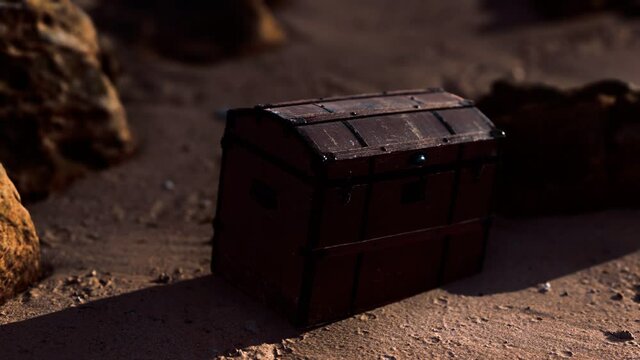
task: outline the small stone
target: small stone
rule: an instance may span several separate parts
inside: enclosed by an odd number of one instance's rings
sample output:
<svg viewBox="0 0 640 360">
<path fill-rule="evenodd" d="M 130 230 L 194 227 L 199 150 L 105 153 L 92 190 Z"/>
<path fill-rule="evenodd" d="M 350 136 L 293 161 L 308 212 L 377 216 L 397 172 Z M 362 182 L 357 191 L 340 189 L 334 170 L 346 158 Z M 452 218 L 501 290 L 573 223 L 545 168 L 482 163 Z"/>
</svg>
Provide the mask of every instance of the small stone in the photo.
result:
<svg viewBox="0 0 640 360">
<path fill-rule="evenodd" d="M 374 314 L 370 313 L 363 313 L 358 316 L 358 319 L 361 321 L 365 321 L 374 320 L 378 317 Z"/>
<path fill-rule="evenodd" d="M 550 282 L 546 282 L 542 284 L 539 284 L 538 287 L 538 292 L 543 293 L 547 293 L 551 291 L 551 286 Z"/>
<path fill-rule="evenodd" d="M 126 216 L 126 212 L 125 211 L 122 207 L 118 205 L 114 205 L 112 209 L 112 213 L 116 221 L 120 222 L 124 220 Z"/>
<path fill-rule="evenodd" d="M 39 298 L 41 294 L 40 293 L 37 289 L 31 288 L 25 295 L 28 300 L 35 299 Z"/>
<path fill-rule="evenodd" d="M 569 293 L 567 291 L 563 291 L 560 295 L 561 297 L 565 297 L 569 296 Z"/>
<path fill-rule="evenodd" d="M 97 271 L 95 270 L 93 270 L 86 276 L 91 277 L 96 277 L 97 275 Z"/>
<path fill-rule="evenodd" d="M 618 301 L 620 301 L 624 299 L 623 293 L 617 292 L 615 294 L 611 296 L 611 300 Z"/>
<path fill-rule="evenodd" d="M 175 188 L 175 183 L 171 180 L 166 180 L 163 184 L 164 189 L 168 191 L 173 191 Z"/>
<path fill-rule="evenodd" d="M 152 281 L 153 283 L 162 284 L 167 284 L 171 281 L 171 277 L 169 275 L 165 273 L 161 273 L 156 279 Z"/>
<path fill-rule="evenodd" d="M 440 343 L 441 341 L 441 337 L 439 335 L 435 335 L 430 337 L 429 336 L 429 341 L 434 344 L 436 343 Z"/>
<path fill-rule="evenodd" d="M 626 330 L 621 330 L 623 331 L 608 332 L 610 331 L 605 332 L 605 336 L 606 335 L 608 340 L 615 342 L 625 342 L 634 340 L 635 338 L 631 332 Z"/>
</svg>

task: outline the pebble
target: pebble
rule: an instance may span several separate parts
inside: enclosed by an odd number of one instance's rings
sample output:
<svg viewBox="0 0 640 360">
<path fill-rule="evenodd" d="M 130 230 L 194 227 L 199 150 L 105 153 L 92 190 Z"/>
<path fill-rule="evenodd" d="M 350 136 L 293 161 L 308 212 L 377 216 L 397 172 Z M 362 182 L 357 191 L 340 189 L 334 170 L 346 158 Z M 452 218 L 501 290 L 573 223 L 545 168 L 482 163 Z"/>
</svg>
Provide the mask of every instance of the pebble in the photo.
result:
<svg viewBox="0 0 640 360">
<path fill-rule="evenodd" d="M 377 316 L 375 314 L 369 313 L 364 313 L 360 315 L 359 314 L 358 319 L 361 321 L 366 321 L 373 320 L 377 319 Z"/>
<path fill-rule="evenodd" d="M 167 284 L 171 281 L 171 277 L 167 274 L 165 273 L 161 273 L 157 278 L 152 281 L 153 283 L 162 284 Z"/>
<path fill-rule="evenodd" d="M 213 206 L 213 202 L 211 200 L 207 199 L 201 199 L 198 204 L 201 209 L 207 209 Z"/>
<path fill-rule="evenodd" d="M 168 191 L 173 191 L 175 188 L 175 183 L 171 180 L 165 180 L 165 182 L 163 184 L 164 189 Z"/>
<path fill-rule="evenodd" d="M 40 292 L 36 289 L 32 288 L 25 294 L 27 298 L 27 300 L 36 299 L 40 297 Z"/>
<path fill-rule="evenodd" d="M 617 292 L 615 294 L 611 296 L 611 300 L 618 301 L 620 301 L 624 299 L 623 293 Z"/>
<path fill-rule="evenodd" d="M 124 209 L 120 206 L 116 204 L 117 205 L 114 205 L 112 209 L 112 213 L 115 219 L 120 222 L 124 220 L 126 216 L 126 213 Z"/>
<path fill-rule="evenodd" d="M 538 285 L 538 292 L 543 293 L 547 293 L 551 290 L 551 286 L 550 282 L 545 282 L 545 283 Z"/>
</svg>

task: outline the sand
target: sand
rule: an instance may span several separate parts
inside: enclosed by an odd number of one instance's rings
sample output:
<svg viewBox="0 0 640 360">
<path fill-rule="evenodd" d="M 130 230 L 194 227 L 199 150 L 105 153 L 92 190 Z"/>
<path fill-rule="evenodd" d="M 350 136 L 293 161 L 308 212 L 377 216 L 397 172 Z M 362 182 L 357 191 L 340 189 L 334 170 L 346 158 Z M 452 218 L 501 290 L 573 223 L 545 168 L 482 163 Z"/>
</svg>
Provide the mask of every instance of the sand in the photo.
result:
<svg viewBox="0 0 640 360">
<path fill-rule="evenodd" d="M 523 219 L 497 218 L 491 238 L 485 270 L 482 274 L 328 326 L 306 331 L 293 328 L 286 321 L 209 272 L 211 225 L 216 196 L 220 154 L 219 143 L 224 124 L 221 114 L 230 107 L 302 98 L 440 85 L 473 98 L 487 91 L 493 79 L 507 77 L 569 86 L 612 76 L 640 84 L 640 20 L 621 19 L 610 13 L 558 23 L 541 23 L 519 8 L 506 9 L 499 1 L 486 1 L 486 7 L 473 0 L 427 1 L 376 1 L 299 0 L 277 14 L 290 34 L 290 44 L 273 52 L 206 65 L 189 65 L 164 60 L 140 48 L 125 46 L 119 50 L 128 75 L 121 83 L 122 97 L 141 148 L 129 162 L 80 180 L 64 192 L 29 207 L 43 242 L 43 257 L 51 272 L 38 286 L 0 307 L 0 359 L 209 359 L 225 356 L 250 358 L 371 359 L 462 358 L 551 358 L 640 359 L 640 210 L 615 209 L 594 213 Z M 537 284 L 550 283 L 549 292 L 540 292 Z"/>
</svg>

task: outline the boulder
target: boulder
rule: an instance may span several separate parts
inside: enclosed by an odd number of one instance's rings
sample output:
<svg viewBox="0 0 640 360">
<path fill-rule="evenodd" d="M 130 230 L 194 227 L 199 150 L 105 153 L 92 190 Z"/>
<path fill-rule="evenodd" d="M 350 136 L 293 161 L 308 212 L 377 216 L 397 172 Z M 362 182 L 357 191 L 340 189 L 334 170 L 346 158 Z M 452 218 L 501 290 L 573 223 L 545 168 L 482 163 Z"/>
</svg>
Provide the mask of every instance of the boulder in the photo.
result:
<svg viewBox="0 0 640 360">
<path fill-rule="evenodd" d="M 118 161 L 132 152 L 133 144 L 125 113 L 114 86 L 102 70 L 101 55 L 95 29 L 89 17 L 69 0 L 0 0 L 0 158 L 21 194 L 28 200 L 40 198 L 93 168 L 101 168 Z"/>
<path fill-rule="evenodd" d="M 30 216 L 26 209 L 21 204 L 20 197 L 16 189 L 8 177 L 4 169 L 0 163 L 0 303 L 17 293 L 24 290 L 38 279 L 40 272 L 40 260 L 39 241 Z"/>
<path fill-rule="evenodd" d="M 640 92 L 628 84 L 613 80 L 599 82 L 575 89 L 563 90 L 546 85 L 499 82 L 495 83 L 491 93 L 478 101 L 478 106 L 501 128 L 508 133 L 504 146 L 500 186 L 499 211 L 509 214 L 539 214 L 583 211 L 615 206 L 638 207 L 640 202 L 640 162 L 636 154 L 640 149 Z"/>
<path fill-rule="evenodd" d="M 140 0 L 134 2 L 127 0 L 100 0 L 88 6 L 90 11 L 100 28 L 119 38 L 146 48 L 173 59 L 189 62 L 209 62 L 219 60 L 226 57 L 256 52 L 283 44 L 286 38 L 285 33 L 271 12 L 270 7 L 283 5 L 284 0 Z"/>
</svg>

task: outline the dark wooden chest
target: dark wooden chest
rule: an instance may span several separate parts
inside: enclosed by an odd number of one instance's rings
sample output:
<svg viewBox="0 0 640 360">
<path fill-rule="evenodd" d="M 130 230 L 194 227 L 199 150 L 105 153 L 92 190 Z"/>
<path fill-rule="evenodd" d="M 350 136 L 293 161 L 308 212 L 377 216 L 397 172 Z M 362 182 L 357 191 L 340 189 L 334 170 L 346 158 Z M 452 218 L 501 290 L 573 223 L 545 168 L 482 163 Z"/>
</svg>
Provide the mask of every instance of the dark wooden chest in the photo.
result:
<svg viewBox="0 0 640 360">
<path fill-rule="evenodd" d="M 499 139 L 505 136 L 471 102 L 438 89 L 432 89 L 291 102 L 230 111 L 223 141 L 223 158 L 215 230 L 212 269 L 250 293 L 263 299 L 301 325 L 313 325 L 334 320 L 424 291 L 481 271 L 488 231 Z"/>
</svg>

